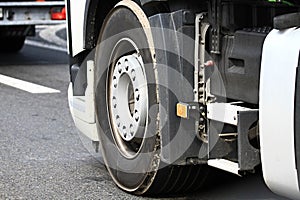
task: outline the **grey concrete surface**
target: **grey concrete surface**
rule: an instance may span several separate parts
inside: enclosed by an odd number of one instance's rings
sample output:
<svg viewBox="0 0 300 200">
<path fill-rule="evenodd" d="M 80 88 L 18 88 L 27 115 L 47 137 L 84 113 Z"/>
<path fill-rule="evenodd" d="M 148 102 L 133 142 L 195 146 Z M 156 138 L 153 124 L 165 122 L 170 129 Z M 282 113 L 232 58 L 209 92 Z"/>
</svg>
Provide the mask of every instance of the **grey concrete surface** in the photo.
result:
<svg viewBox="0 0 300 200">
<path fill-rule="evenodd" d="M 132 197 L 116 188 L 110 179 L 103 166 L 84 146 L 74 125 L 69 113 L 67 100 L 68 72 L 68 68 L 66 64 L 66 55 L 57 52 L 26 46 L 19 54 L 15 55 L 0 54 L 0 60 L 6 60 L 0 64 L 0 73 L 13 77 L 50 87 L 61 90 L 60 94 L 32 94 L 4 85 L 0 84 L 0 108 L 1 112 L 0 119 L 0 199 L 104 199 L 117 199 L 124 198 L 131 199 Z M 37 56 L 31 56 L 31 53 Z"/>
</svg>

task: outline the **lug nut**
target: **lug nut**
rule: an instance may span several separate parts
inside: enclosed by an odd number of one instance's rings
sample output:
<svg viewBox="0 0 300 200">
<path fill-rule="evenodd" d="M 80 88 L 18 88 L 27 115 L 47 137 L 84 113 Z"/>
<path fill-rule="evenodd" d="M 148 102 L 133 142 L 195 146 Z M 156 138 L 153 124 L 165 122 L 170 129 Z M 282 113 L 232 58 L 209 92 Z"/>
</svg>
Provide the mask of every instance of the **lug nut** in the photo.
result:
<svg viewBox="0 0 300 200">
<path fill-rule="evenodd" d="M 130 133 L 132 137 L 134 133 L 134 129 L 132 128 L 134 128 L 132 123 L 131 125 L 130 123 Z"/>
<path fill-rule="evenodd" d="M 138 112 L 139 111 L 135 110 L 135 115 L 134 113 L 135 118 L 134 116 L 136 122 L 138 122 L 139 118 Z"/>
<path fill-rule="evenodd" d="M 121 75 L 123 69 L 122 68 L 121 62 L 119 65 L 118 63 L 118 71 Z"/>
<path fill-rule="evenodd" d="M 118 127 L 120 127 L 121 123 L 120 125 L 120 118 L 118 114 L 116 117 L 116 122 Z"/>
<path fill-rule="evenodd" d="M 115 76 L 113 78 L 113 85 L 116 89 L 117 85 L 117 80 Z"/>
<path fill-rule="evenodd" d="M 140 90 L 136 89 L 135 90 L 136 101 L 139 101 L 140 97 L 139 91 Z"/>
<path fill-rule="evenodd" d="M 135 81 L 136 77 L 136 73 L 134 69 L 132 69 L 131 72 L 132 80 Z"/>
<path fill-rule="evenodd" d="M 129 67 L 128 60 L 126 58 L 125 63 L 125 70 L 128 71 Z"/>
<path fill-rule="evenodd" d="M 117 103 L 115 95 L 112 99 L 112 103 L 114 108 L 118 107 L 117 106 Z"/>
<path fill-rule="evenodd" d="M 127 138 L 127 133 L 126 126 L 123 126 L 123 131 L 122 132 L 124 137 Z"/>
</svg>

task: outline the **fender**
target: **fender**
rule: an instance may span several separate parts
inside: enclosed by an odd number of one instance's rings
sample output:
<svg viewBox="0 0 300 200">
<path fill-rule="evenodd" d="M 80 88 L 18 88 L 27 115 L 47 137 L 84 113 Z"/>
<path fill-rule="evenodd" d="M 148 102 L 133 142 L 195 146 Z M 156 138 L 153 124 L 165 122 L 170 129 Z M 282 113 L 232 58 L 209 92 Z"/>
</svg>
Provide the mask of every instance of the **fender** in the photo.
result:
<svg viewBox="0 0 300 200">
<path fill-rule="evenodd" d="M 82 0 L 77 2 L 69 0 L 67 0 L 67 14 L 68 12 L 67 21 L 67 25 L 68 23 L 67 30 L 67 35 L 69 43 L 68 44 L 68 51 L 70 55 L 74 57 L 76 55 L 83 51 L 83 33 L 82 29 L 84 24 L 84 13 L 85 9 L 82 9 L 85 7 L 86 1 L 87 0 Z"/>
<path fill-rule="evenodd" d="M 295 100 L 295 96 L 299 95 L 299 88 L 296 90 L 297 73 L 297 68 L 299 63 L 300 37 L 300 29 L 295 28 L 291 28 L 283 31 L 275 30 L 271 31 L 264 42 L 261 66 L 260 83 L 260 98 L 259 102 L 260 108 L 259 116 L 260 120 L 260 134 L 261 156 L 262 166 L 264 179 L 269 188 L 275 193 L 292 198 L 300 199 L 299 184 L 299 175 L 300 169 L 297 162 L 300 158 L 300 154 L 296 154 L 300 144 L 296 139 L 300 133 L 295 127 L 300 120 L 295 118 L 299 113 L 295 113 L 296 107 L 300 105 L 299 99 Z"/>
<path fill-rule="evenodd" d="M 101 28 L 104 21 L 109 12 L 114 8 L 114 6 L 121 2 L 120 0 L 105 1 L 103 0 L 86 0 L 85 7 L 84 15 L 83 34 L 84 32 L 83 39 L 83 48 L 86 49 L 93 49 L 96 45 Z M 136 3 L 144 10 L 143 6 L 147 4 L 148 5 L 152 3 L 162 2 L 166 2 L 168 0 L 130 0 Z"/>
</svg>

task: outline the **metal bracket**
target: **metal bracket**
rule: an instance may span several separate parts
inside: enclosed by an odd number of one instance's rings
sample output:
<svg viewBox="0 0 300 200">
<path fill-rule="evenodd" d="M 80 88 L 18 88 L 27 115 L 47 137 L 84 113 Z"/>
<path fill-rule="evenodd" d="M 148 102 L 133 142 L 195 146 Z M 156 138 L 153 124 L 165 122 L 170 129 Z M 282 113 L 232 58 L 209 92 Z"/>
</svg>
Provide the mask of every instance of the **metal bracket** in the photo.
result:
<svg viewBox="0 0 300 200">
<path fill-rule="evenodd" d="M 210 160 L 214 160 L 213 164 L 216 168 L 218 161 L 216 160 L 225 160 L 238 163 L 238 171 L 248 171 L 252 170 L 260 163 L 259 150 L 255 148 L 250 144 L 248 134 L 251 127 L 254 123 L 258 121 L 258 109 L 252 109 L 236 105 L 233 103 L 213 103 L 207 105 L 207 116 L 210 121 L 209 123 L 208 140 L 209 144 L 208 153 Z M 231 125 L 231 127 L 236 127 L 235 132 L 236 140 L 231 140 L 227 141 L 220 136 L 220 132 L 222 135 L 224 124 Z M 220 166 L 224 166 L 222 163 Z"/>
<path fill-rule="evenodd" d="M 204 67 L 205 69 L 205 40 L 207 32 L 208 29 L 210 25 L 207 21 L 206 17 L 207 13 L 201 13 L 196 15 L 195 30 L 195 44 L 194 65 L 194 101 L 196 102 L 200 102 L 201 104 L 205 104 L 206 94 L 205 90 L 206 90 L 205 80 L 206 82 Z"/>
<path fill-rule="evenodd" d="M 255 148 L 250 144 L 248 136 L 248 132 L 250 128 L 254 123 L 258 121 L 258 110 L 251 110 L 249 111 L 239 111 L 238 116 L 238 159 L 240 170 L 253 170 L 255 166 L 257 166 L 260 162 L 260 157 L 259 150 Z"/>
</svg>

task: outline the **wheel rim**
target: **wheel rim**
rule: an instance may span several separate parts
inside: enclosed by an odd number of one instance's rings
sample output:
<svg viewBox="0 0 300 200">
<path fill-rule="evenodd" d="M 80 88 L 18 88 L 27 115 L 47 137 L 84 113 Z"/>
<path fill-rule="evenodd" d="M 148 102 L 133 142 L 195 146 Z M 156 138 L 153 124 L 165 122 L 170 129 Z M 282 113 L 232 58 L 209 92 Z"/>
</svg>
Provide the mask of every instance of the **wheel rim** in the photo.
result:
<svg viewBox="0 0 300 200">
<path fill-rule="evenodd" d="M 109 74 L 109 82 L 108 86 L 109 96 L 109 100 L 108 104 L 110 123 L 114 140 L 119 151 L 127 158 L 133 158 L 138 155 L 144 140 L 144 137 L 147 123 L 148 109 L 148 104 L 147 81 L 145 73 L 143 61 L 138 49 L 133 41 L 128 38 L 122 38 L 116 45 L 112 53 L 112 57 L 120 58 L 116 62 L 112 62 L 112 68 Z M 131 54 L 115 55 L 115 52 L 131 52 Z"/>
</svg>

